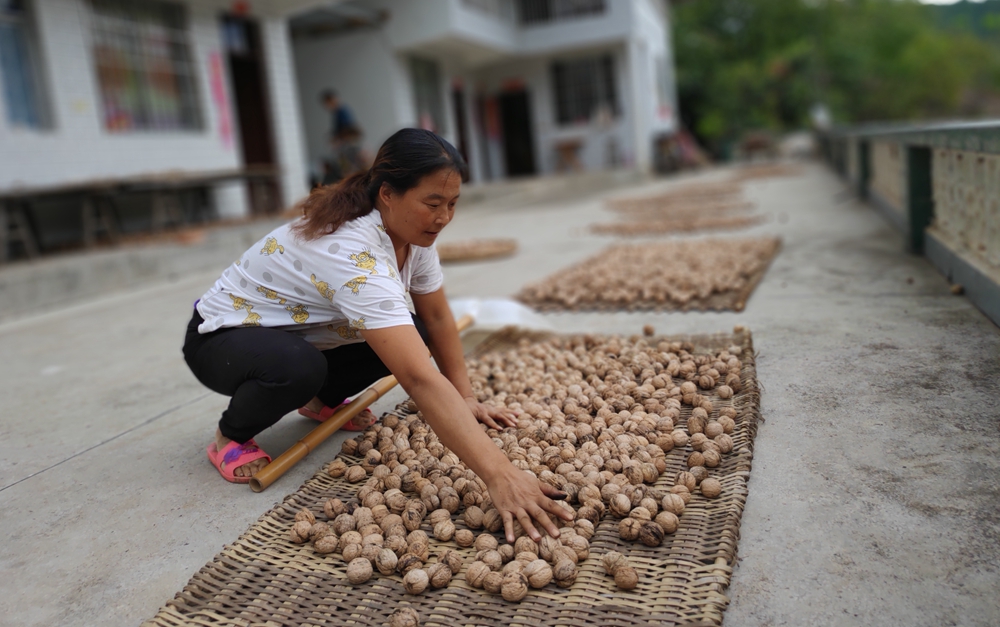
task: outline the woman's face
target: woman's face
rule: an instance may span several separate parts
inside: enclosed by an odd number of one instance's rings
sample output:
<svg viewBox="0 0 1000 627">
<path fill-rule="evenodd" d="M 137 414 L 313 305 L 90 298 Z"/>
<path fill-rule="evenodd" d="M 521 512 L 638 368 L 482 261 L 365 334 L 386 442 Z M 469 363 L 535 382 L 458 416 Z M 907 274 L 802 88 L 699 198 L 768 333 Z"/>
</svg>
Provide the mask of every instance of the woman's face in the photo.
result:
<svg viewBox="0 0 1000 627">
<path fill-rule="evenodd" d="M 427 175 L 421 179 L 417 186 L 402 194 L 395 193 L 387 185 L 383 185 L 379 193 L 380 209 L 385 227 L 395 247 L 399 248 L 407 244 L 428 247 L 434 243 L 439 233 L 453 219 L 455 207 L 461 191 L 461 175 L 448 167 Z"/>
</svg>

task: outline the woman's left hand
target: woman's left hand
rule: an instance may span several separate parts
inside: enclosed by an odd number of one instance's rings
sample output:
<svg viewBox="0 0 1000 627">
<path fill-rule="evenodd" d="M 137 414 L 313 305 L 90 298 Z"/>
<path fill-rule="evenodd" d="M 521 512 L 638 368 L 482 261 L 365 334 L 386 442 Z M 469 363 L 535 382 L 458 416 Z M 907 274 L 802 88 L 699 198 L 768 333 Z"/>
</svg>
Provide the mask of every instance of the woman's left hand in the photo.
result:
<svg viewBox="0 0 1000 627">
<path fill-rule="evenodd" d="M 501 430 L 506 427 L 517 427 L 516 415 L 512 410 L 499 408 L 486 405 L 479 402 L 473 397 L 465 397 L 465 400 L 476 419 L 487 426 L 494 429 Z"/>
</svg>

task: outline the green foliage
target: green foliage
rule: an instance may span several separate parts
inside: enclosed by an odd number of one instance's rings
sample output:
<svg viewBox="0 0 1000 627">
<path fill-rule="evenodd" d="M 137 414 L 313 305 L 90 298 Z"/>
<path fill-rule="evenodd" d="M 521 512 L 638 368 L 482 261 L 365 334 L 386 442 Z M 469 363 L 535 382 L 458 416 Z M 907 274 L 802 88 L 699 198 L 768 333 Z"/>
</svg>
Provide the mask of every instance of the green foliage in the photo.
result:
<svg viewBox="0 0 1000 627">
<path fill-rule="evenodd" d="M 1000 47 L 995 36 L 979 38 L 973 32 L 990 32 L 992 22 L 982 17 L 1000 16 L 1000 0 L 979 5 L 974 29 L 963 27 L 960 18 L 944 24 L 935 9 L 909 0 L 695 0 L 675 6 L 673 18 L 680 105 L 687 124 L 716 151 L 750 129 L 786 130 L 808 126 L 811 106 L 821 102 L 831 110 L 837 123 L 981 116 L 983 103 L 1000 96 Z"/>
</svg>

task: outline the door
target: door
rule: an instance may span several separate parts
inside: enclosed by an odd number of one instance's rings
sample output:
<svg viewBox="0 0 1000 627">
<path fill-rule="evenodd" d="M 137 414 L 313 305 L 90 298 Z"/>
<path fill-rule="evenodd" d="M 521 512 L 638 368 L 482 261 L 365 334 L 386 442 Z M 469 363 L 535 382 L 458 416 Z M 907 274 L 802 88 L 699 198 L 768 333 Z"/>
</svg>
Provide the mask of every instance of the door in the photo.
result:
<svg viewBox="0 0 1000 627">
<path fill-rule="evenodd" d="M 507 176 L 519 176 L 532 175 L 537 174 L 534 157 L 534 145 L 532 133 L 529 96 L 526 90 L 504 92 L 500 95 L 499 100 Z"/>
<path fill-rule="evenodd" d="M 227 15 L 222 18 L 222 26 L 234 96 L 239 128 L 242 161 L 245 166 L 275 166 L 271 119 L 259 25 L 249 17 Z M 277 190 L 271 185 L 249 185 L 249 195 L 254 214 L 274 209 L 273 199 L 277 197 Z"/>
<path fill-rule="evenodd" d="M 466 130 L 467 119 L 466 114 L 464 88 L 459 84 L 454 84 L 452 91 L 452 97 L 453 109 L 455 113 L 455 121 L 457 128 L 458 150 L 465 160 L 467 165 L 469 164 L 469 159 Z M 469 167 L 463 182 L 467 182 L 471 171 L 471 167 Z"/>
</svg>

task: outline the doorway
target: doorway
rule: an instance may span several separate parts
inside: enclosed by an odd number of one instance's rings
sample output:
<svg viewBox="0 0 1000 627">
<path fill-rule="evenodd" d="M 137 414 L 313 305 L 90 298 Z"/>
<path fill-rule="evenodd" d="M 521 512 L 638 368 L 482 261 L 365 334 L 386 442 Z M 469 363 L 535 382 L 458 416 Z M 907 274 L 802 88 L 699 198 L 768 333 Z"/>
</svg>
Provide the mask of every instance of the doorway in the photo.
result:
<svg viewBox="0 0 1000 627">
<path fill-rule="evenodd" d="M 512 176 L 533 175 L 537 173 L 534 155 L 534 144 L 531 125 L 530 104 L 528 92 L 522 89 L 517 91 L 506 91 L 499 96 L 500 114 L 503 133 L 503 142 L 507 175 Z"/>
<path fill-rule="evenodd" d="M 467 183 L 470 177 L 471 169 L 468 150 L 466 130 L 467 120 L 466 116 L 464 88 L 461 83 L 456 82 L 452 88 L 452 99 L 453 109 L 455 113 L 456 133 L 458 144 L 457 148 L 459 152 L 465 160 L 467 165 L 467 171 L 462 181 Z"/>
<path fill-rule="evenodd" d="M 275 161 L 271 117 L 259 25 L 253 19 L 243 16 L 225 15 L 222 19 L 223 38 L 233 90 L 238 121 L 242 161 L 245 166 L 275 166 Z M 256 214 L 274 211 L 277 191 L 274 182 L 266 185 L 247 185 L 252 213 Z"/>
</svg>

